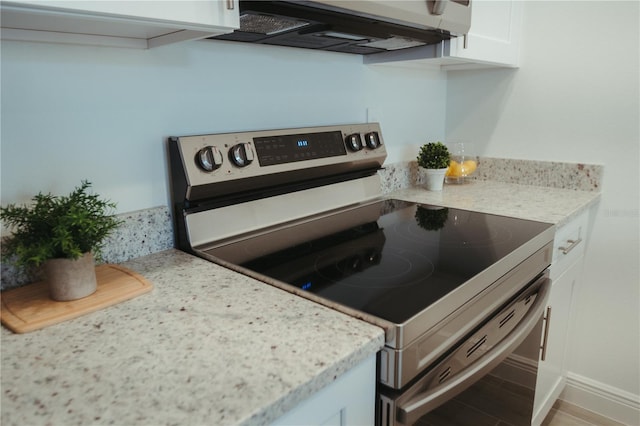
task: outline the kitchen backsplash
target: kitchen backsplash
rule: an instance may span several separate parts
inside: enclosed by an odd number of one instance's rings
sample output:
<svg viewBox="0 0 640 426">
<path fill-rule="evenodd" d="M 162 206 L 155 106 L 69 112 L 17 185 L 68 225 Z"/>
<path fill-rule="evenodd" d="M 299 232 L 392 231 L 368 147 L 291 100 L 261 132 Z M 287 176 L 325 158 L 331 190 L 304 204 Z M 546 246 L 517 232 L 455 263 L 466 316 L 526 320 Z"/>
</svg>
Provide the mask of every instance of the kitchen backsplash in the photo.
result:
<svg viewBox="0 0 640 426">
<path fill-rule="evenodd" d="M 490 180 L 517 184 L 539 186 L 585 191 L 600 191 L 603 174 L 603 166 L 579 163 L 568 163 L 482 157 L 478 157 L 478 167 L 472 178 L 480 180 Z M 388 193 L 396 190 L 424 184 L 416 161 L 385 165 L 384 169 L 380 171 L 383 192 Z"/>
<path fill-rule="evenodd" d="M 492 180 L 527 185 L 541 186 L 586 191 L 600 191 L 604 166 L 575 163 L 547 162 L 539 161 L 503 159 L 480 157 L 474 179 Z M 138 257 L 172 248 L 174 244 L 172 221 L 168 206 L 162 206 L 119 215 L 124 222 L 106 242 L 102 255 L 106 263 L 120 263 Z M 380 172 L 383 194 L 397 190 L 423 184 L 416 161 L 388 164 Z M 17 287 L 39 279 L 35 274 L 22 273 L 6 262 L 1 264 L 1 290 Z"/>
<path fill-rule="evenodd" d="M 117 215 L 124 222 L 105 242 L 102 252 L 103 261 L 109 263 L 120 263 L 138 257 L 172 248 L 174 244 L 172 221 L 168 207 L 163 206 Z M 27 283 L 39 280 L 36 270 L 30 273 L 23 273 L 7 262 L 2 262 L 1 269 L 1 290 L 17 287 Z"/>
<path fill-rule="evenodd" d="M 604 166 L 579 163 L 568 163 L 554 162 L 480 157 L 475 178 L 482 180 L 490 180 L 527 185 L 540 186 L 583 191 L 600 191 L 603 175 Z"/>
</svg>

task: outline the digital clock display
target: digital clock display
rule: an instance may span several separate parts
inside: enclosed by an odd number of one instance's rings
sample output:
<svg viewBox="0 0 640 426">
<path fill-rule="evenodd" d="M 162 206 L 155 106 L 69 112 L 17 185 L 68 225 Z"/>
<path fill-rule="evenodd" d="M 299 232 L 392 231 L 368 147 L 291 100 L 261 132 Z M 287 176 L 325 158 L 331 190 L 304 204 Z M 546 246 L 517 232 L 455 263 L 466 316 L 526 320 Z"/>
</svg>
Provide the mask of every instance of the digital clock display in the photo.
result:
<svg viewBox="0 0 640 426">
<path fill-rule="evenodd" d="M 267 166 L 343 155 L 347 155 L 344 140 L 340 131 L 332 131 L 306 134 L 280 135 L 254 138 L 253 140 L 257 156 L 260 166 Z"/>
</svg>

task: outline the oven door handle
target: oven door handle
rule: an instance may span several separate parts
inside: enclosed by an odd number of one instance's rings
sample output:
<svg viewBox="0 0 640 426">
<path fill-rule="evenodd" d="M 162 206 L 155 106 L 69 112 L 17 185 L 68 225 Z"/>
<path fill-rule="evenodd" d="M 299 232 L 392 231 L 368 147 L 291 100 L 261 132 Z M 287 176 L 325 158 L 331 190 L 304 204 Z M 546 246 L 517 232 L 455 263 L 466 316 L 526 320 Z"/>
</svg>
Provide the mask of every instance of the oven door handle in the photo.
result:
<svg viewBox="0 0 640 426">
<path fill-rule="evenodd" d="M 537 281 L 540 285 L 534 304 L 528 311 L 519 324 L 492 349 L 485 355 L 439 386 L 417 394 L 405 402 L 396 401 L 396 424 L 405 425 L 412 425 L 421 417 L 465 390 L 492 370 L 498 365 L 521 344 L 536 326 L 543 314 L 549 297 L 551 282 L 548 277 L 544 276 Z M 420 387 L 420 381 L 413 386 Z"/>
</svg>

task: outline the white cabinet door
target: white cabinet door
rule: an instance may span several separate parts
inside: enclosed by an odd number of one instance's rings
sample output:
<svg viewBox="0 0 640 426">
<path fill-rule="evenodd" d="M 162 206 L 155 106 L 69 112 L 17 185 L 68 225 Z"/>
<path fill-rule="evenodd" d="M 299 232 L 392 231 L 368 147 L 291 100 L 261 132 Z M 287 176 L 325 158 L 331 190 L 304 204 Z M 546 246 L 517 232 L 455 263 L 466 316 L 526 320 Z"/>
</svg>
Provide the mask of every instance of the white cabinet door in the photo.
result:
<svg viewBox="0 0 640 426">
<path fill-rule="evenodd" d="M 327 387 L 313 395 L 272 424 L 280 426 L 292 425 L 321 426 L 375 425 L 376 354 L 373 354 Z"/>
<path fill-rule="evenodd" d="M 20 0 L 22 1 L 2 1 L 2 39 L 113 46 L 139 48 L 148 48 L 176 42 L 207 37 L 230 32 L 239 27 L 239 14 L 236 0 L 171 0 L 161 1 L 139 0 L 130 1 L 74 0 Z"/>
<path fill-rule="evenodd" d="M 458 37 L 444 43 L 444 57 L 450 60 L 460 60 L 459 68 L 464 68 L 464 62 L 470 63 L 465 67 L 470 69 L 472 64 L 517 67 L 518 63 L 522 15 L 522 1 L 516 1 L 474 0 L 472 11 L 472 23 L 469 33 L 463 37 Z M 449 68 L 453 69 L 457 64 L 453 63 Z"/>
<path fill-rule="evenodd" d="M 566 359 L 570 320 L 573 302 L 582 275 L 584 254 L 587 242 L 590 211 L 585 211 L 557 231 L 554 240 L 554 251 L 550 277 L 552 281 L 552 287 L 550 295 L 545 326 L 546 338 L 543 339 L 543 356 L 538 365 L 532 424 L 536 426 L 542 422 L 566 385 L 567 371 Z"/>
<path fill-rule="evenodd" d="M 565 387 L 567 375 L 566 352 L 572 303 L 574 291 L 581 276 L 583 262 L 581 258 L 559 277 L 553 281 L 546 314 L 545 329 L 546 337 L 543 338 L 543 353 L 538 365 L 532 425 L 540 425 Z"/>
<path fill-rule="evenodd" d="M 472 10 L 471 27 L 467 35 L 454 38 L 433 46 L 427 46 L 405 50 L 365 56 L 363 61 L 368 64 L 376 64 L 385 63 L 389 64 L 437 67 L 446 70 L 467 69 L 497 67 L 517 67 L 518 63 L 523 6 L 522 1 L 514 0 L 472 0 Z"/>
</svg>

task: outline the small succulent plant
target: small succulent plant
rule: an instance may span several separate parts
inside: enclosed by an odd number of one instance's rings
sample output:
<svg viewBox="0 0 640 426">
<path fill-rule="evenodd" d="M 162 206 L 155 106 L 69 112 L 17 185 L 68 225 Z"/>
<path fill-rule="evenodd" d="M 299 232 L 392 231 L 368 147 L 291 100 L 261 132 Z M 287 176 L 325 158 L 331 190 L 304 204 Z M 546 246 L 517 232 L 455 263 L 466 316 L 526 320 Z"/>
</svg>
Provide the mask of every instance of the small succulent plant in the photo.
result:
<svg viewBox="0 0 640 426">
<path fill-rule="evenodd" d="M 447 147 L 443 143 L 439 142 L 433 142 L 427 143 L 421 146 L 419 153 L 417 157 L 418 166 L 428 169 L 443 169 L 449 167 L 450 158 L 450 154 Z"/>
</svg>

